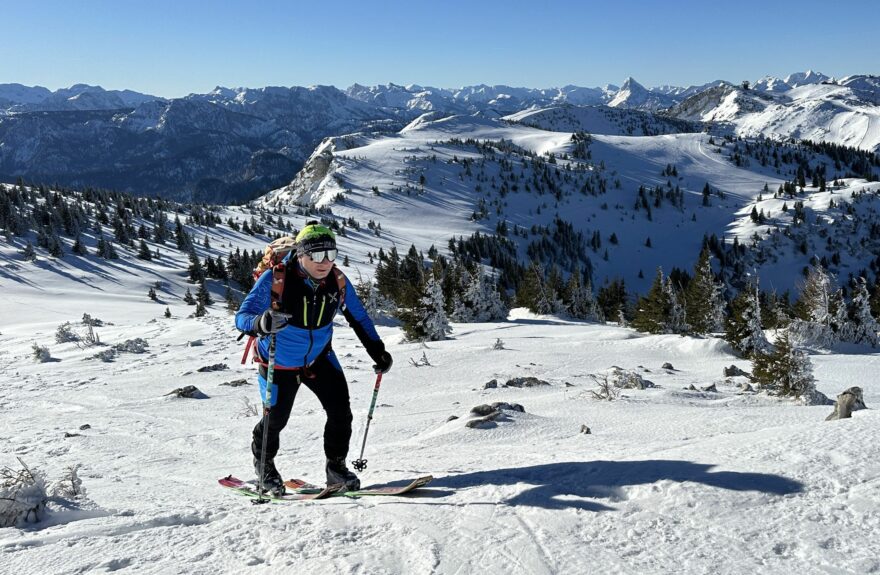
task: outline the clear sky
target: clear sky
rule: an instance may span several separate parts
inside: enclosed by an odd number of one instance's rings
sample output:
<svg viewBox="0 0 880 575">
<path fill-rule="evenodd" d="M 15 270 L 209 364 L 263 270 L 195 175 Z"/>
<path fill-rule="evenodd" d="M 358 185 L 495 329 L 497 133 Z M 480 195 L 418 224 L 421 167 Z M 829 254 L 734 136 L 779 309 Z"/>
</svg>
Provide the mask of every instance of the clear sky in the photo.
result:
<svg viewBox="0 0 880 575">
<path fill-rule="evenodd" d="M 368 85 L 393 83 L 453 87 L 484 83 L 531 87 L 619 85 L 630 75 L 645 86 L 700 84 L 720 79 L 736 82 L 812 69 L 836 77 L 854 74 L 880 74 L 880 0 L 702 0 L 581 0 L 551 1 L 497 0 L 382 0 L 250 0 L 0 0 L 0 16 L 4 24 L 0 44 L 0 82 L 44 86 L 53 90 L 80 82 L 112 89 L 129 89 L 166 97 L 208 92 L 216 86 L 239 87 L 331 85 L 344 88 L 356 83 Z"/>
</svg>

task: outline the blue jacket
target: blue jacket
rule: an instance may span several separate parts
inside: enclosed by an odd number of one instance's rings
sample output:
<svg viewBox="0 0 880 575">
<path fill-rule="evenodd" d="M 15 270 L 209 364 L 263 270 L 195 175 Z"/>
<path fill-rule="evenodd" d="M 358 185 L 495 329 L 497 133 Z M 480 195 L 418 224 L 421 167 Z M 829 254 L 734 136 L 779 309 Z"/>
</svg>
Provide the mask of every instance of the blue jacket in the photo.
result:
<svg viewBox="0 0 880 575">
<path fill-rule="evenodd" d="M 311 365 L 317 358 L 331 350 L 333 327 L 332 319 L 338 311 L 342 312 L 373 360 L 377 361 L 385 347 L 350 281 L 345 279 L 344 306 L 339 310 L 340 290 L 334 270 L 323 280 L 318 282 L 308 277 L 295 258 L 288 259 L 280 310 L 291 315 L 289 325 L 276 334 L 276 368 L 285 369 Z M 270 307 L 273 272 L 269 270 L 261 275 L 241 305 L 235 319 L 236 327 L 243 332 L 255 333 L 255 326 L 261 315 Z M 260 337 L 257 343 L 258 352 L 264 362 L 268 357 L 269 337 Z"/>
</svg>

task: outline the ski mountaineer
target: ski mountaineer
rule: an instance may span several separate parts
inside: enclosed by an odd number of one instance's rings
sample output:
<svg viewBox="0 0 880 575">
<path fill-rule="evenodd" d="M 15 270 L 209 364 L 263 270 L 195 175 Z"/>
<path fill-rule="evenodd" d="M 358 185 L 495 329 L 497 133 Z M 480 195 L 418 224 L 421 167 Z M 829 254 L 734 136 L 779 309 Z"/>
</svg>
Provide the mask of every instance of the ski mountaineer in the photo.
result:
<svg viewBox="0 0 880 575">
<path fill-rule="evenodd" d="M 251 448 L 258 480 L 262 477 L 264 489 L 275 495 L 283 495 L 285 491 L 282 478 L 275 466 L 274 459 L 279 449 L 279 434 L 288 421 L 297 391 L 303 384 L 317 396 L 327 416 L 323 435 L 327 485 L 344 483 L 348 490 L 359 490 L 360 480 L 345 466 L 352 432 L 352 415 L 346 378 L 332 348 L 333 318 L 340 310 L 374 362 L 375 373 L 385 373 L 391 368 L 392 360 L 351 283 L 334 264 L 337 254 L 335 235 L 332 230 L 311 220 L 295 238 L 296 250 L 284 257 L 283 287 L 273 295 L 273 270 L 262 274 L 242 303 L 235 319 L 238 330 L 258 336 L 254 361 L 259 364 L 258 379 L 263 400 L 269 411 L 254 428 Z M 276 338 L 275 363 L 271 398 L 266 402 L 268 362 L 271 336 Z M 264 424 L 268 420 L 266 452 L 262 453 Z M 272 306 L 272 300 L 280 292 L 280 305 Z"/>
</svg>

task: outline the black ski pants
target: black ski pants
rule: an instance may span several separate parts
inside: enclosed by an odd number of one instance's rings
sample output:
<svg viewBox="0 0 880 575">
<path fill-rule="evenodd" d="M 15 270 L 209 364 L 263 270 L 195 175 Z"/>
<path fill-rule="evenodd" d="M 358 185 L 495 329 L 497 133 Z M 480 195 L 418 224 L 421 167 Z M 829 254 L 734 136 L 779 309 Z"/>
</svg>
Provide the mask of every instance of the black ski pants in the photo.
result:
<svg viewBox="0 0 880 575">
<path fill-rule="evenodd" d="M 266 456 L 267 460 L 273 460 L 279 449 L 279 438 L 281 430 L 287 425 L 297 392 L 302 383 L 316 395 L 327 415 L 324 431 L 324 452 L 328 459 L 347 457 L 352 430 L 352 415 L 350 404 L 349 392 L 344 374 L 330 361 L 328 354 L 324 354 L 305 370 L 275 370 L 273 376 L 278 395 L 276 403 L 270 410 L 268 418 L 268 432 Z M 264 415 L 253 431 L 252 453 L 256 458 L 260 459 L 263 437 Z M 260 365 L 260 375 L 266 378 L 266 366 Z"/>
</svg>

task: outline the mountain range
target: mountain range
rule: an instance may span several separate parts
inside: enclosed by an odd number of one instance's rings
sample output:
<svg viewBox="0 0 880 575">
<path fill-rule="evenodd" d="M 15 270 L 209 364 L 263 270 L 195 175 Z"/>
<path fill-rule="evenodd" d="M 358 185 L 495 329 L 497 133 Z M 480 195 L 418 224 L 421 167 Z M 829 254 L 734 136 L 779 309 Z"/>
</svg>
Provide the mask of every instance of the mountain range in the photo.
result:
<svg viewBox="0 0 880 575">
<path fill-rule="evenodd" d="M 331 86 L 243 88 L 217 88 L 208 93 L 170 99 L 125 90 L 116 91 L 80 84 L 52 92 L 45 88 L 0 84 L 0 180 L 46 182 L 70 186 L 112 188 L 143 195 L 216 202 L 233 202 L 248 199 L 291 181 L 318 144 L 326 137 L 352 133 L 394 133 L 422 114 L 477 114 L 493 117 L 562 106 L 592 109 L 594 114 L 634 114 L 629 123 L 640 123 L 646 113 L 661 123 L 688 121 L 687 128 L 784 139 L 793 138 L 832 142 L 871 151 L 880 150 L 880 77 L 865 74 L 837 79 L 811 71 L 780 78 L 764 77 L 748 86 L 721 81 L 686 88 L 667 86 L 648 89 L 629 77 L 621 85 L 590 88 L 571 86 L 543 89 L 480 85 L 451 89 L 411 85 L 352 86 L 343 91 Z"/>
</svg>

